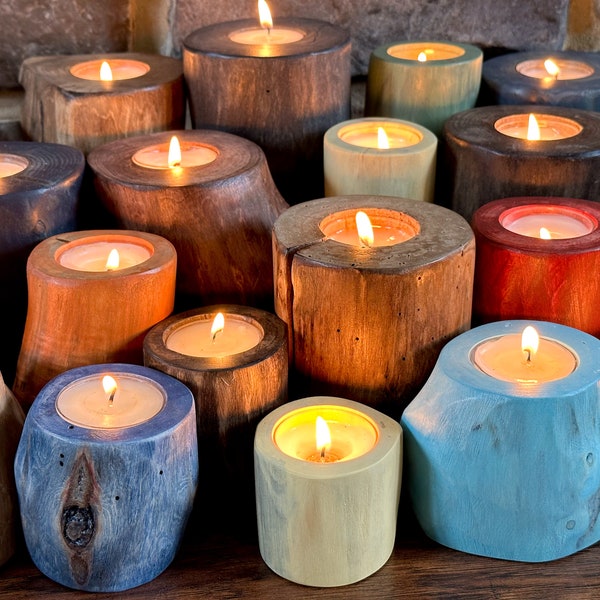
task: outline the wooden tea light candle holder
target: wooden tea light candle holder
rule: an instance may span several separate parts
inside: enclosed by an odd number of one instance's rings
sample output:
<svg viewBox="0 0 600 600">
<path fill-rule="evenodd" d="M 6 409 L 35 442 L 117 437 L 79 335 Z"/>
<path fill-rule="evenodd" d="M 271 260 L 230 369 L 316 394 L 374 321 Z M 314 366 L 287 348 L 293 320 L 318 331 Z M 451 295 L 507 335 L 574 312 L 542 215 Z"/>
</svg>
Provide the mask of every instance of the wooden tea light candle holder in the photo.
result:
<svg viewBox="0 0 600 600">
<path fill-rule="evenodd" d="M 86 154 L 96 146 L 118 138 L 183 127 L 185 120 L 185 101 L 182 66 L 181 61 L 158 55 L 131 53 L 115 54 L 32 57 L 24 60 L 20 74 L 20 82 L 25 89 L 22 122 L 23 129 L 34 141 L 57 142 L 77 147 Z"/>
<path fill-rule="evenodd" d="M 473 317 L 479 323 L 508 319 L 533 319 L 557 322 L 600 337 L 600 314 L 597 307 L 600 296 L 600 283 L 594 275 L 600 268 L 600 205 L 596 202 L 564 198 L 500 198 L 481 207 L 474 213 L 472 224 L 475 233 L 477 250 L 474 291 Z"/>
<path fill-rule="evenodd" d="M 260 20 L 249 19 L 216 24 L 195 31 L 184 40 L 183 49 L 184 72 L 189 92 L 191 119 L 195 128 L 215 128 L 231 132 L 256 142 L 264 150 L 276 185 L 289 203 L 323 196 L 323 160 L 322 137 L 328 128 L 350 117 L 350 38 L 347 32 L 331 24 L 306 18 L 289 18 L 271 19 L 270 13 L 261 16 Z"/>
<path fill-rule="evenodd" d="M 169 315 L 173 309 L 175 293 L 176 253 L 171 243 L 156 235 L 133 231 L 95 230 L 56 235 L 40 243 L 31 253 L 27 265 L 29 299 L 25 331 L 17 365 L 17 372 L 13 389 L 16 396 L 25 406 L 29 406 L 43 385 L 59 373 L 72 368 L 107 361 L 120 361 L 141 364 L 143 360 L 143 337 L 151 327 Z"/>
<path fill-rule="evenodd" d="M 338 196 L 350 194 L 366 194 L 401 197 L 432 202 L 434 197 L 437 139 L 435 135 L 420 125 L 397 119 L 366 118 L 346 121 L 335 125 L 326 132 L 324 139 L 325 196 Z"/>
<path fill-rule="evenodd" d="M 144 365 L 163 371 L 185 383 L 193 393 L 197 409 L 198 442 L 201 456 L 210 456 L 201 466 L 203 479 L 213 491 L 205 500 L 214 502 L 210 512 L 226 510 L 229 514 L 228 520 L 237 521 L 237 517 L 244 521 L 254 506 L 254 487 L 252 457 L 253 440 L 257 423 L 269 412 L 287 400 L 287 382 L 288 360 L 286 326 L 277 316 L 252 307 L 223 305 L 195 309 L 166 319 L 150 330 L 144 341 Z"/>
<path fill-rule="evenodd" d="M 597 175 L 600 170 L 600 113 L 562 107 L 530 106 L 488 106 L 469 110 L 451 117 L 446 123 L 444 130 L 446 153 L 444 174 L 452 208 L 470 220 L 474 211 L 480 206 L 494 199 L 521 196 L 557 196 L 592 199 L 600 198 L 600 181 Z"/>
<path fill-rule="evenodd" d="M 596 111 L 600 110 L 600 57 L 597 53 L 587 52 L 552 52 L 533 51 L 512 53 L 496 57 L 484 62 L 482 75 L 485 91 L 492 104 L 530 104 L 562 106 Z"/>
<path fill-rule="evenodd" d="M 79 150 L 63 145 L 15 141 L 0 143 L 0 260 L 0 305 L 2 317 L 3 342 L 0 348 L 0 368 L 7 382 L 12 383 L 25 322 L 27 301 L 26 266 L 28 256 L 37 243 L 55 234 L 76 229 L 79 204 L 79 195 L 85 164 L 84 156 Z"/>
<path fill-rule="evenodd" d="M 276 312 L 288 325 L 291 358 L 299 389 L 347 397 L 399 415 L 403 404 L 409 401 L 427 378 L 443 345 L 450 339 L 470 326 L 474 257 L 474 239 L 471 229 L 462 217 L 440 206 L 401 198 L 369 196 L 347 196 L 316 200 L 291 207 L 276 221 L 274 229 L 274 251 L 276 286 Z M 356 213 L 366 213 L 374 232 L 371 240 L 368 230 L 358 235 Z M 439 309 L 443 297 L 444 310 Z"/>
<path fill-rule="evenodd" d="M 195 407 L 191 392 L 180 382 L 160 372 L 140 366 L 119 364 L 101 364 L 74 369 L 61 374 L 42 389 L 27 416 L 15 463 L 15 473 L 25 540 L 34 563 L 46 576 L 63 585 L 80 590 L 105 592 L 125 590 L 148 582 L 160 574 L 172 561 L 178 548 L 193 504 L 198 478 Z"/>
<path fill-rule="evenodd" d="M 271 230 L 277 216 L 288 207 L 272 181 L 264 154 L 254 142 L 224 132 L 203 130 L 160 133 L 115 141 L 98 148 L 88 156 L 88 161 L 95 175 L 95 184 L 101 200 L 122 228 L 154 232 L 165 237 L 173 243 L 178 252 L 177 300 L 186 299 L 182 304 L 226 302 L 272 307 L 273 295 L 272 255 L 270 245 Z M 169 163 L 170 139 L 177 137 L 181 158 Z"/>
<path fill-rule="evenodd" d="M 405 435 L 406 479 L 417 519 L 429 537 L 451 548 L 478 555 L 529 562 L 549 561 L 569 555 L 600 541 L 600 524 L 597 519 L 596 500 L 600 479 L 598 420 L 599 402 L 598 394 L 600 341 L 589 334 L 562 325 L 538 321 L 504 321 L 479 326 L 453 339 L 443 350 L 430 379 L 404 413 L 401 422 Z"/>
<path fill-rule="evenodd" d="M 456 113 L 474 107 L 480 88 L 483 52 L 473 45 L 441 41 L 415 41 L 388 44 L 378 47 L 371 55 L 368 73 L 365 114 L 369 116 L 394 117 L 421 124 L 438 136 L 447 118 Z"/>
<path fill-rule="evenodd" d="M 402 472 L 402 430 L 396 421 L 369 407 L 345 399 L 330 397 L 312 397 L 292 402 L 277 409 L 261 421 L 256 431 L 254 452 L 255 460 L 257 512 L 260 552 L 264 561 L 278 575 L 302 585 L 329 587 L 351 584 L 367 577 L 383 566 L 393 550 Z"/>
</svg>

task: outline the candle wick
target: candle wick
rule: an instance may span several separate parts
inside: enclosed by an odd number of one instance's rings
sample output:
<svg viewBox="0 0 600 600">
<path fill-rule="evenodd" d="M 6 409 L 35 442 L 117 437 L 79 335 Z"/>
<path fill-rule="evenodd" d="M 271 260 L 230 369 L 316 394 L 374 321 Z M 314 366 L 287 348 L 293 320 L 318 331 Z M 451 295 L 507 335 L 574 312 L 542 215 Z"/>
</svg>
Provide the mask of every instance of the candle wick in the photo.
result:
<svg viewBox="0 0 600 600">
<path fill-rule="evenodd" d="M 531 349 L 526 348 L 525 351 L 527 353 L 527 357 L 526 361 L 527 363 L 531 363 Z"/>
<path fill-rule="evenodd" d="M 323 446 L 320 451 L 320 457 L 322 462 L 326 461 L 325 460 L 325 446 Z"/>
<path fill-rule="evenodd" d="M 116 393 L 116 389 L 111 392 L 108 400 L 109 404 L 109 406 L 112 406 L 113 404 L 114 398 Z"/>
<path fill-rule="evenodd" d="M 223 330 L 217 330 L 212 336 L 212 341 L 214 344 L 217 335 Z"/>
</svg>

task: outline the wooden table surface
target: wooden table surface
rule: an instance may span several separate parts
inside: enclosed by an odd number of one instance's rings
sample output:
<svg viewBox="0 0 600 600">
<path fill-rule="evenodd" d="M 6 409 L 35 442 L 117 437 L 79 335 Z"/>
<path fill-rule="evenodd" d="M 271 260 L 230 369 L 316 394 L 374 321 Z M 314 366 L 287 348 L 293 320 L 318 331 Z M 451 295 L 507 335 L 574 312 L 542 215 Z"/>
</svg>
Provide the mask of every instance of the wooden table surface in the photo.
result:
<svg viewBox="0 0 600 600">
<path fill-rule="evenodd" d="M 310 588 L 291 583 L 275 575 L 263 562 L 253 537 L 220 532 L 208 532 L 198 523 L 191 523 L 179 554 L 167 570 L 151 582 L 126 592 L 88 594 L 67 589 L 45 577 L 35 568 L 24 548 L 0 570 L 0 600 L 11 599 L 53 598 L 59 600 L 71 600 L 82 597 L 95 599 L 149 599 L 172 600 L 195 599 L 330 599 L 334 600 L 452 598 L 510 600 L 539 599 L 583 599 L 600 597 L 600 543 L 575 555 L 549 563 L 520 563 L 473 556 L 442 547 L 427 539 L 415 525 L 408 511 L 401 511 L 395 550 L 385 566 L 367 579 L 350 586 L 335 588 Z"/>
</svg>

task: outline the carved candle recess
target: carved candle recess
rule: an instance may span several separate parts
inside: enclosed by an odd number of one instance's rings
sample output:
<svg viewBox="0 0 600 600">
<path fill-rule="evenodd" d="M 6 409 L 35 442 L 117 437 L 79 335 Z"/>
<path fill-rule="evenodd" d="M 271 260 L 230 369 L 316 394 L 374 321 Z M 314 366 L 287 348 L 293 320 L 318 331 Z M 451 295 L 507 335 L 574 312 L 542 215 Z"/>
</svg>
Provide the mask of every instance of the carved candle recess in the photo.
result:
<svg viewBox="0 0 600 600">
<path fill-rule="evenodd" d="M 101 55 L 46 56 L 26 58 L 21 68 L 20 82 L 25 89 L 22 122 L 24 130 L 32 140 L 62 143 L 77 147 L 86 154 L 96 146 L 118 138 L 183 127 L 185 119 L 185 100 L 181 60 L 157 55 L 133 53 Z M 108 63 L 113 79 L 101 80 L 102 62 Z"/>
<path fill-rule="evenodd" d="M 140 366 L 117 364 L 101 364 L 70 370 L 53 379 L 40 393 L 27 416 L 15 463 L 15 473 L 26 543 L 34 563 L 46 576 L 68 587 L 89 591 L 120 591 L 146 583 L 160 574 L 172 561 L 179 546 L 193 505 L 198 475 L 195 409 L 191 392 L 180 382 L 160 372 Z M 106 376 L 112 379 L 113 388 L 101 387 Z"/>
</svg>

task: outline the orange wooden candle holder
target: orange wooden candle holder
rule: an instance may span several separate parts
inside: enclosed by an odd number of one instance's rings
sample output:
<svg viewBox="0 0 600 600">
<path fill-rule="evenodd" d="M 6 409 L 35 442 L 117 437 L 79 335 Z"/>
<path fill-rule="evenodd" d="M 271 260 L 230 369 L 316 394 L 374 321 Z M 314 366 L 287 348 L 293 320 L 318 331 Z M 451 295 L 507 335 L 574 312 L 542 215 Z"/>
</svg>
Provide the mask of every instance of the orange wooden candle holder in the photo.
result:
<svg viewBox="0 0 600 600">
<path fill-rule="evenodd" d="M 169 315 L 174 305 L 176 262 L 175 248 L 166 240 L 153 234 L 131 231 L 102 231 L 98 230 L 56 235 L 39 244 L 30 255 L 27 265 L 29 298 L 24 337 L 17 365 L 17 372 L 13 391 L 24 406 L 28 407 L 44 384 L 61 372 L 75 367 L 104 362 L 142 363 L 142 347 L 144 334 L 155 324 Z M 88 262 L 87 249 L 96 245 L 130 247 L 138 256 L 139 262 L 130 266 L 125 263 L 117 270 L 97 269 Z M 127 248 L 121 253 L 126 256 Z"/>
</svg>

